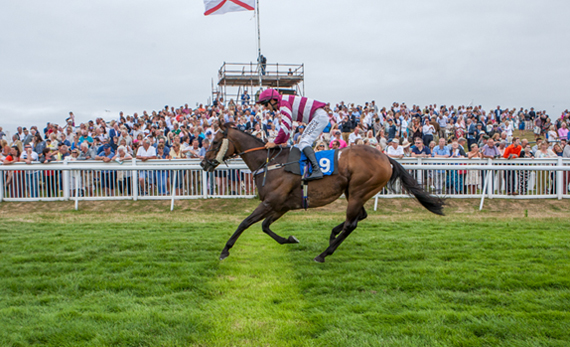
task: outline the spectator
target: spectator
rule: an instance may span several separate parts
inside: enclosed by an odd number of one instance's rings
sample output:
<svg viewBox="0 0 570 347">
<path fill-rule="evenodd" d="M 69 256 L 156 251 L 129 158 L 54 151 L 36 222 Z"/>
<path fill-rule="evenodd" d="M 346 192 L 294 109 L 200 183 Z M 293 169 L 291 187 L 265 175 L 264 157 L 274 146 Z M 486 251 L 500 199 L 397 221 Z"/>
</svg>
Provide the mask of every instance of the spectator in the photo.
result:
<svg viewBox="0 0 570 347">
<path fill-rule="evenodd" d="M 398 141 L 394 139 L 390 139 L 389 141 L 388 139 L 388 145 L 385 152 L 388 157 L 392 158 L 396 158 L 400 159 L 404 157 L 404 151 L 403 147 L 399 145 Z"/>
<path fill-rule="evenodd" d="M 116 175 L 115 171 L 111 170 L 105 170 L 101 172 L 101 188 L 105 190 L 107 195 L 110 196 L 114 195 L 115 185 L 116 179 Z M 98 154 L 95 158 L 95 160 L 100 160 L 106 163 L 108 163 L 115 157 L 115 153 L 113 152 L 110 144 L 106 144 L 102 146 L 103 152 Z"/>
<path fill-rule="evenodd" d="M 315 147 L 314 146 L 314 151 L 316 152 L 328 150 L 328 146 L 326 145 L 324 141 L 318 141 Z"/>
<path fill-rule="evenodd" d="M 550 181 L 550 173 L 545 171 L 538 171 L 536 175 L 537 187 L 537 194 L 548 194 L 549 190 Z M 547 141 L 542 141 L 539 148 L 535 154 L 535 158 L 542 159 L 557 158 L 557 155 L 550 149 Z"/>
<path fill-rule="evenodd" d="M 168 170 L 156 170 L 155 172 L 156 180 L 158 188 L 158 193 L 163 196 L 169 194 L 167 190 L 168 174 Z M 166 153 L 165 148 L 165 143 L 159 143 L 157 147 L 157 159 L 171 159 L 171 157 Z"/>
<path fill-rule="evenodd" d="M 504 152 L 503 157 L 510 160 L 518 158 L 522 149 L 520 145 L 520 141 L 518 137 L 515 137 L 512 144 L 507 147 Z M 516 181 L 516 171 L 510 170 L 506 170 L 505 175 L 506 189 L 507 195 L 518 195 L 518 192 L 516 192 L 515 179 Z"/>
<path fill-rule="evenodd" d="M 337 129 L 334 133 L 334 137 L 330 145 L 328 146 L 333 147 L 332 142 L 337 141 L 338 141 L 339 145 L 339 149 L 341 149 L 347 147 L 347 143 L 341 138 L 341 132 L 338 130 Z"/>
<path fill-rule="evenodd" d="M 144 162 L 151 159 L 157 159 L 157 154 L 156 150 L 150 143 L 150 139 L 146 138 L 143 141 L 143 145 L 139 147 L 137 152 L 136 159 L 141 160 Z M 140 171 L 139 174 L 139 178 L 140 192 L 144 195 L 148 194 L 147 185 L 144 181 L 148 178 L 147 182 L 150 190 L 153 184 L 152 175 L 149 171 Z"/>
<path fill-rule="evenodd" d="M 349 145 L 352 145 L 356 143 L 358 139 L 359 139 L 363 138 L 360 136 L 360 127 L 358 126 L 354 128 L 354 132 L 349 135 L 349 142 L 348 140 Z"/>
<path fill-rule="evenodd" d="M 26 187 L 28 191 L 28 196 L 36 198 L 39 196 L 39 170 L 35 170 L 33 171 L 25 171 L 26 182 Z M 39 158 L 38 153 L 34 152 L 31 144 L 24 145 L 24 151 L 21 155 L 21 160 L 25 162 L 26 164 L 39 163 Z"/>
<path fill-rule="evenodd" d="M 547 134 L 547 138 L 548 142 L 553 143 L 558 141 L 558 133 L 554 125 L 551 125 Z"/>
<path fill-rule="evenodd" d="M 415 145 L 412 149 L 412 157 L 416 157 L 425 158 L 431 157 L 431 152 L 428 147 L 424 146 L 423 141 L 421 138 L 417 137 L 413 140 L 415 141 Z"/>
<path fill-rule="evenodd" d="M 465 184 L 467 188 L 468 194 L 476 194 L 478 186 L 481 184 L 481 176 L 478 170 L 468 170 L 466 175 Z M 468 159 L 482 159 L 482 153 L 480 153 L 478 145 L 474 142 L 471 146 L 471 150 L 467 154 Z"/>
<path fill-rule="evenodd" d="M 447 175 L 448 180 L 447 185 L 454 190 L 456 194 L 463 193 L 463 177 L 465 173 L 465 170 L 450 170 L 448 177 Z M 462 153 L 460 149 L 461 147 L 457 141 L 452 141 L 450 153 L 451 153 L 450 158 L 463 158 L 465 157 Z"/>
</svg>

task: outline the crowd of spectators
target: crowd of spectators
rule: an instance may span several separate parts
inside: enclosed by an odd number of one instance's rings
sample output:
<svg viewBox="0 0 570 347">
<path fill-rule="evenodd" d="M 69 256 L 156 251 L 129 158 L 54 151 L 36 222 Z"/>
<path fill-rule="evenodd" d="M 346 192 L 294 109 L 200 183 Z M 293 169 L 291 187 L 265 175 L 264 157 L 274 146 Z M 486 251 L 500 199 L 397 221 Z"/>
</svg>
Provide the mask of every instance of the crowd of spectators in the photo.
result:
<svg viewBox="0 0 570 347">
<path fill-rule="evenodd" d="M 355 145 L 367 145 L 375 147 L 394 158 L 414 157 L 457 158 L 529 158 L 570 157 L 570 148 L 568 144 L 570 111 L 566 110 L 558 116 L 550 117 L 546 112 L 520 108 L 497 108 L 485 110 L 480 106 L 429 105 L 422 107 L 415 105 L 409 107 L 404 103 L 395 103 L 386 107 L 380 107 L 373 101 L 360 105 L 341 103 L 326 106 L 331 121 L 315 146 L 315 151 L 342 148 Z M 151 159 L 164 159 L 203 158 L 219 126 L 219 121 L 232 122 L 234 126 L 265 141 L 275 138 L 281 126 L 281 115 L 269 112 L 254 103 L 246 93 L 237 102 L 217 100 L 210 106 L 199 105 L 193 109 L 186 105 L 178 107 L 166 106 L 158 111 L 127 114 L 121 112 L 113 119 L 96 118 L 87 122 L 77 123 L 72 111 L 62 124 L 49 122 L 42 128 L 37 126 L 19 127 L 9 139 L 0 126 L 0 161 L 4 166 L 21 161 L 27 163 L 78 160 L 122 161 L 134 158 L 143 161 Z M 298 142 L 305 125 L 294 122 L 289 146 Z M 520 138 L 532 130 L 533 139 Z"/>
</svg>

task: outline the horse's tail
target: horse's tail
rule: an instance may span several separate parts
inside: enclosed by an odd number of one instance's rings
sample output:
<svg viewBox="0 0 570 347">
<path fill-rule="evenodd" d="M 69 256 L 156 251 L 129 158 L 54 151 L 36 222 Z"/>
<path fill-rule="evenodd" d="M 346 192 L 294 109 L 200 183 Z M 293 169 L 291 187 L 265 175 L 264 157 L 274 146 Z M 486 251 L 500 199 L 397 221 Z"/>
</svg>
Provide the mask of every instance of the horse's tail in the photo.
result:
<svg viewBox="0 0 570 347">
<path fill-rule="evenodd" d="M 402 186 L 409 194 L 414 196 L 420 203 L 423 206 L 434 214 L 443 215 L 443 207 L 445 203 L 444 200 L 436 196 L 431 195 L 422 188 L 411 174 L 400 164 L 395 160 L 391 158 L 388 158 L 393 168 L 392 176 L 391 176 L 389 183 L 392 188 L 399 177 Z"/>
</svg>

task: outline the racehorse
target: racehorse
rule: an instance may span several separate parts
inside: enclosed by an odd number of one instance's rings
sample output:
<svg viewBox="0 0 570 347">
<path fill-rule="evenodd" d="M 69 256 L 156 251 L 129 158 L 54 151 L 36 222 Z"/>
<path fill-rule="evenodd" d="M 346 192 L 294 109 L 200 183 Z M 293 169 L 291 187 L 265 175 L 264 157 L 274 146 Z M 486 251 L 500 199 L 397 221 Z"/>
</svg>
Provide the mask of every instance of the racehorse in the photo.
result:
<svg viewBox="0 0 570 347">
<path fill-rule="evenodd" d="M 388 184 L 392 185 L 399 179 L 403 188 L 412 195 L 428 210 L 442 216 L 444 201 L 427 193 L 409 173 L 396 161 L 376 149 L 366 145 L 357 145 L 340 150 L 338 161 L 338 174 L 327 176 L 321 179 L 308 182 L 308 194 L 311 208 L 323 206 L 335 201 L 344 193 L 347 201 L 346 220 L 332 229 L 328 248 L 313 260 L 323 263 L 326 256 L 331 255 L 356 227 L 358 222 L 368 217 L 363 205 L 379 192 Z M 274 233 L 270 228 L 271 224 L 289 211 L 303 208 L 301 183 L 303 177 L 287 172 L 282 168 L 269 171 L 264 170 L 269 162 L 286 163 L 290 150 L 286 148 L 265 149 L 263 141 L 251 135 L 232 127 L 234 124 L 227 123 L 220 126 L 220 130 L 215 135 L 210 147 L 201 163 L 202 168 L 206 171 L 213 172 L 218 165 L 226 160 L 239 155 L 254 174 L 259 197 L 261 202 L 251 214 L 241 222 L 237 229 L 227 242 L 220 256 L 220 260 L 227 258 L 230 250 L 242 233 L 253 224 L 263 220 L 262 230 L 280 244 L 296 243 L 300 242 L 293 236 L 282 237 Z"/>
</svg>

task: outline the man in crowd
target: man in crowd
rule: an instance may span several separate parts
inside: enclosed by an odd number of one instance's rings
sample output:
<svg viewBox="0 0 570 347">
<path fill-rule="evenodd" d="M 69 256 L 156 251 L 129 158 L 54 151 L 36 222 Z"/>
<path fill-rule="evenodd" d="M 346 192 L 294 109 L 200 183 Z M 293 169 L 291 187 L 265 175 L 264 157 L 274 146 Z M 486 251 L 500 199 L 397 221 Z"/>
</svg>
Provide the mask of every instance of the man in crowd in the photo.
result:
<svg viewBox="0 0 570 347">
<path fill-rule="evenodd" d="M 431 152 L 429 148 L 425 146 L 424 146 L 423 142 L 421 138 L 418 137 L 414 139 L 415 146 L 412 148 L 412 152 L 411 156 L 413 157 L 420 158 L 426 158 L 431 157 Z"/>
<path fill-rule="evenodd" d="M 108 196 L 114 195 L 115 183 L 115 171 L 109 170 L 105 170 L 101 172 L 101 188 L 105 189 Z M 95 158 L 95 160 L 100 160 L 106 163 L 109 163 L 115 155 L 110 144 L 106 144 L 102 146 L 103 153 L 98 154 Z"/>
<path fill-rule="evenodd" d="M 143 145 L 138 148 L 136 156 L 136 159 L 140 160 L 145 161 L 152 159 L 157 159 L 157 153 L 155 147 L 151 146 L 150 139 L 146 138 L 143 141 Z M 152 186 L 152 172 L 145 171 L 141 171 L 139 174 L 139 179 L 140 191 L 143 195 L 147 194 L 145 187 L 145 179 L 148 175 L 149 186 Z"/>
<path fill-rule="evenodd" d="M 355 127 L 353 132 L 349 135 L 349 144 L 351 145 L 356 144 L 357 140 L 362 138 L 360 135 L 360 127 L 358 126 L 356 127 Z"/>
<path fill-rule="evenodd" d="M 398 141 L 394 139 L 390 139 L 392 140 L 388 140 L 388 146 L 387 146 L 385 151 L 386 155 L 392 158 L 400 159 L 404 157 L 404 149 L 403 147 L 399 145 Z"/>
</svg>

